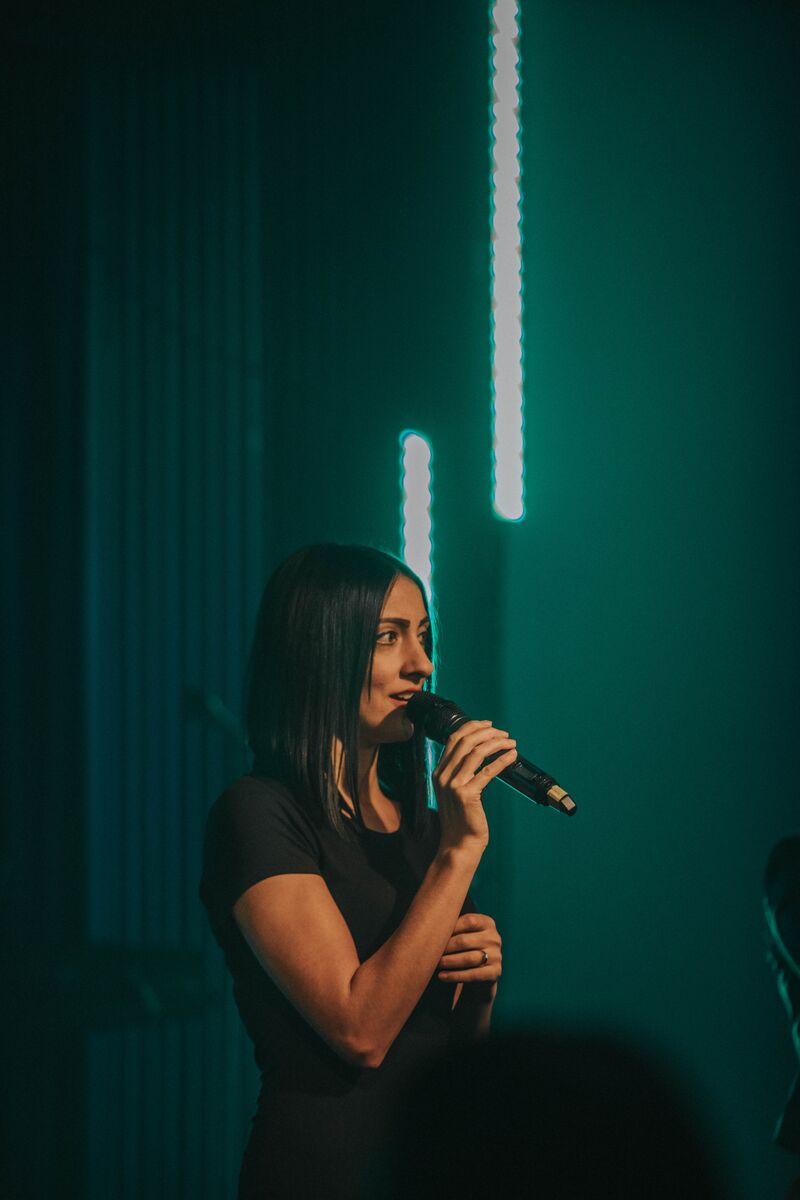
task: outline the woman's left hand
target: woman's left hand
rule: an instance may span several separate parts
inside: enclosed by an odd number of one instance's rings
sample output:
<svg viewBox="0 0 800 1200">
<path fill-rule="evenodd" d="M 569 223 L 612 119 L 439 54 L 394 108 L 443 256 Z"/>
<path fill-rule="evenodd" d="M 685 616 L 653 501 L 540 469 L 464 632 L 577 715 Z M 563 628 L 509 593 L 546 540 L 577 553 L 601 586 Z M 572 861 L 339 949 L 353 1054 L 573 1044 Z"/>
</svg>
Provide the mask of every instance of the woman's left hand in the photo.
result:
<svg viewBox="0 0 800 1200">
<path fill-rule="evenodd" d="M 436 977 L 444 982 L 496 984 L 502 973 L 502 941 L 493 918 L 485 914 L 467 913 L 460 916 L 440 960 Z M 484 949 L 489 958 L 483 966 Z"/>
</svg>

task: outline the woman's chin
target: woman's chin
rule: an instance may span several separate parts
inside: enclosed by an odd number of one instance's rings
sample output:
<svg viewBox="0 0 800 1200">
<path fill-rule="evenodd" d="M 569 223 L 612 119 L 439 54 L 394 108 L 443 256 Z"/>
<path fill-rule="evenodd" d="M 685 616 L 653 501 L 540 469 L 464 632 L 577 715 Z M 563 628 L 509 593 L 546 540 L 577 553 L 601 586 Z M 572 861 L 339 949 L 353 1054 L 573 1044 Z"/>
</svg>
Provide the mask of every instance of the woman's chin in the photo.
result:
<svg viewBox="0 0 800 1200">
<path fill-rule="evenodd" d="M 382 742 L 395 742 L 408 741 L 413 735 L 415 727 L 402 708 L 395 713 L 388 716 L 382 723 L 378 733 Z"/>
<path fill-rule="evenodd" d="M 404 708 L 399 706 L 394 711 L 389 713 L 377 724 L 373 724 L 367 727 L 362 724 L 361 729 L 362 744 L 380 744 L 406 742 L 414 736 L 414 725 L 405 713 Z"/>
</svg>

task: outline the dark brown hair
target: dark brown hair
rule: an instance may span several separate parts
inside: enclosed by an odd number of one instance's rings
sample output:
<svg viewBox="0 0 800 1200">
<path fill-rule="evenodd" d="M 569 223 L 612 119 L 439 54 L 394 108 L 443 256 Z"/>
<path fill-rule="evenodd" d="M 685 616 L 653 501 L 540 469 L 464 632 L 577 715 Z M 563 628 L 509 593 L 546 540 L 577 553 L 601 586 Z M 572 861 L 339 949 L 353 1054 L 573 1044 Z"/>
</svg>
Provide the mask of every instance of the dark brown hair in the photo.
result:
<svg viewBox="0 0 800 1200">
<path fill-rule="evenodd" d="M 346 840 L 354 836 L 340 812 L 341 801 L 332 770 L 330 747 L 336 735 L 344 747 L 344 781 L 356 811 L 356 824 L 363 829 L 357 782 L 360 695 L 366 678 L 370 682 L 378 623 L 387 592 L 400 573 L 418 585 L 431 623 L 427 653 L 434 662 L 435 620 L 422 581 L 398 556 L 371 546 L 328 543 L 303 547 L 282 562 L 268 580 L 260 604 L 245 680 L 245 716 L 248 744 L 254 755 L 253 772 L 282 780 L 294 793 L 298 801 L 325 815 L 329 824 Z M 414 837 L 421 837 L 427 827 L 431 802 L 430 769 L 424 735 L 416 730 L 410 740 L 379 747 L 378 771 L 381 784 L 402 807 L 403 819 Z M 433 689 L 433 675 L 424 687 Z"/>
</svg>

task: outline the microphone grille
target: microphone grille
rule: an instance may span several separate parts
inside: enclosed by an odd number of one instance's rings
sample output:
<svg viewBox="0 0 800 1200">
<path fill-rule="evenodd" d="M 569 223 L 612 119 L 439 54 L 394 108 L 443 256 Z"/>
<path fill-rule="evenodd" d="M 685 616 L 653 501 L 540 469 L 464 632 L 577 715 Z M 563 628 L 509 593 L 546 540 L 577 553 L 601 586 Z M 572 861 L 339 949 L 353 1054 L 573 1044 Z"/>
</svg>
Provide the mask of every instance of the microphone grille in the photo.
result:
<svg viewBox="0 0 800 1200">
<path fill-rule="evenodd" d="M 440 743 L 444 743 L 453 731 L 469 719 L 454 702 L 431 692 L 423 691 L 412 696 L 406 707 L 406 713 L 413 724 L 421 729 L 425 736 Z"/>
</svg>

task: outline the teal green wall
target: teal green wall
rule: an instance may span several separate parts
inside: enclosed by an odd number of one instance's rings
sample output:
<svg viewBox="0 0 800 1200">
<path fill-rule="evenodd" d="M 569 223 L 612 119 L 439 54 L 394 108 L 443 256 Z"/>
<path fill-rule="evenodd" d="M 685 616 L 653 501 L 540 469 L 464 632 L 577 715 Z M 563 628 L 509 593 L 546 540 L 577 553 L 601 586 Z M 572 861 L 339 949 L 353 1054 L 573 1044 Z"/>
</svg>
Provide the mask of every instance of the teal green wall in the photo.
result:
<svg viewBox="0 0 800 1200">
<path fill-rule="evenodd" d="M 437 594 L 443 623 L 438 690 L 513 731 L 522 749 L 569 787 L 580 807 L 574 821 L 536 808 L 497 783 L 485 794 L 492 838 L 473 890 L 505 940 L 495 1027 L 561 1019 L 638 1033 L 688 1079 L 745 1199 L 780 1195 L 791 1165 L 770 1138 L 794 1068 L 786 1021 L 762 952 L 760 877 L 770 845 L 797 821 L 795 776 L 798 560 L 793 512 L 797 482 L 797 161 L 794 4 L 523 0 L 527 518 L 516 526 L 495 521 L 490 508 L 488 3 L 376 5 L 365 0 L 298 6 L 258 2 L 222 7 L 198 3 L 184 23 L 166 6 L 152 28 L 142 6 L 27 9 L 19 16 L 7 73 L 13 275 L 3 446 L 8 576 L 0 600 L 8 674 L 1 687 L 10 785 L 2 856 L 15 1043 L 9 1074 L 18 1190 L 77 1197 L 230 1195 L 255 1093 L 251 1059 L 227 992 L 190 1012 L 98 1031 L 89 1012 L 67 1025 L 71 965 L 107 939 L 119 950 L 199 955 L 213 985 L 224 975 L 196 896 L 200 828 L 211 800 L 240 768 L 240 750 L 197 699 L 206 692 L 238 711 L 244 653 L 265 575 L 293 548 L 317 540 L 399 543 L 398 433 L 413 425 L 433 440 Z"/>
<path fill-rule="evenodd" d="M 798 818 L 796 771 L 797 433 L 796 161 L 791 121 L 793 37 L 781 11 L 733 5 L 725 13 L 683 5 L 526 3 L 524 15 L 525 332 L 527 420 L 527 520 L 508 530 L 505 626 L 506 701 L 501 715 L 524 749 L 569 788 L 580 808 L 574 820 L 535 810 L 500 786 L 490 804 L 514 810 L 507 865 L 515 891 L 505 948 L 503 1019 L 559 1015 L 638 1031 L 686 1071 L 707 1109 L 746 1196 L 778 1195 L 792 1162 L 769 1141 L 795 1067 L 786 1022 L 761 946 L 760 884 L 768 849 Z"/>
</svg>

